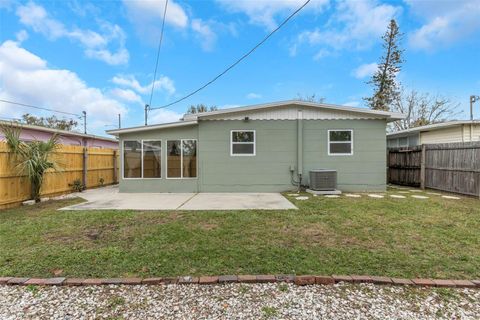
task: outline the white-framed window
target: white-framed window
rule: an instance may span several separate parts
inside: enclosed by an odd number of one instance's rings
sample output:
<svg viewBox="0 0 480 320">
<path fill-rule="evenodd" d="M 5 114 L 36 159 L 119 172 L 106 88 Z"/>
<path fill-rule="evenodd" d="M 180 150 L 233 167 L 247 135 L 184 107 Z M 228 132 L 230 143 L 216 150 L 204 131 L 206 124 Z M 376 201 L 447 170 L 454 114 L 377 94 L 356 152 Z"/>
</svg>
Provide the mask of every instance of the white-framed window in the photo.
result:
<svg viewBox="0 0 480 320">
<path fill-rule="evenodd" d="M 162 144 L 161 140 L 124 140 L 122 145 L 123 169 L 123 179 L 161 179 L 161 172 L 162 168 L 161 163 L 161 156 Z"/>
<path fill-rule="evenodd" d="M 255 130 L 231 130 L 230 137 L 230 156 L 256 156 L 256 134 Z"/>
<path fill-rule="evenodd" d="M 167 168 L 167 179 L 193 179 L 197 178 L 198 165 L 197 156 L 197 139 L 177 139 L 175 140 L 167 140 L 166 148 Z"/>
<path fill-rule="evenodd" d="M 336 156 L 337 155 L 341 156 L 344 155 L 353 155 L 353 130 L 346 130 L 340 129 L 342 130 L 328 130 L 328 155 Z"/>
</svg>

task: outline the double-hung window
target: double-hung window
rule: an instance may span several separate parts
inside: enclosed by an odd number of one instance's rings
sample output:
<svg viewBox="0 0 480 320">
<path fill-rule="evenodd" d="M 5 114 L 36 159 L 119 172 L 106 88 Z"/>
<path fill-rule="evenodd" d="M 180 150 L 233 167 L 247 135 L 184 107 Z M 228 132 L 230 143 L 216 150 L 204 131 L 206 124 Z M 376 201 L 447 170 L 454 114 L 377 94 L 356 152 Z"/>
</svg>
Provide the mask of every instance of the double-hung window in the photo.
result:
<svg viewBox="0 0 480 320">
<path fill-rule="evenodd" d="M 256 152 L 256 135 L 254 130 L 231 130 L 230 142 L 231 156 L 255 156 Z"/>
<path fill-rule="evenodd" d="M 125 140 L 123 143 L 123 177 L 127 179 L 132 178 L 161 178 L 161 141 L 157 140 Z"/>
<path fill-rule="evenodd" d="M 197 178 L 197 141 L 194 139 L 181 139 L 177 140 L 167 140 L 167 178 Z"/>
<path fill-rule="evenodd" d="M 353 130 L 328 130 L 328 155 L 353 155 Z"/>
</svg>

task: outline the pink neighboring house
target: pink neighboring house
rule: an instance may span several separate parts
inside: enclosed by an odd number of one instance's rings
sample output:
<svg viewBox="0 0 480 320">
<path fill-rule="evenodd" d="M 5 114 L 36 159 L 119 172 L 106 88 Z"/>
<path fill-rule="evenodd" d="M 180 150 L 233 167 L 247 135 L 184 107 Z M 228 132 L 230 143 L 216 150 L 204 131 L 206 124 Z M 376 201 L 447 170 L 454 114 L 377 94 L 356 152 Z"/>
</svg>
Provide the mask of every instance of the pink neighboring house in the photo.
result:
<svg viewBox="0 0 480 320">
<path fill-rule="evenodd" d="M 18 122 L 2 121 L 0 119 L 0 125 L 12 125 L 22 129 L 20 138 L 24 141 L 28 141 L 39 140 L 46 141 L 55 133 L 59 135 L 60 144 L 69 145 L 83 146 L 90 147 L 105 148 L 118 149 L 118 140 L 110 138 L 87 134 L 80 133 L 72 131 L 58 130 L 39 126 L 23 124 Z M 4 141 L 4 134 L 0 129 L 0 141 Z"/>
</svg>

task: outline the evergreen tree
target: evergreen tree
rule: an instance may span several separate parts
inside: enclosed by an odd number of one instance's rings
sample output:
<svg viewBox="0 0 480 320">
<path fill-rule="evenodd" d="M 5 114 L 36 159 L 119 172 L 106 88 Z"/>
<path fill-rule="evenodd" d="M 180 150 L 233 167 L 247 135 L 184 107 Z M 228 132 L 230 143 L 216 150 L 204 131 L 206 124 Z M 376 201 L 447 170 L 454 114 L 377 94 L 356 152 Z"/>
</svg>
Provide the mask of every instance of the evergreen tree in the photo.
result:
<svg viewBox="0 0 480 320">
<path fill-rule="evenodd" d="M 367 83 L 373 85 L 373 95 L 364 99 L 368 104 L 371 109 L 388 111 L 393 101 L 399 93 L 399 84 L 396 80 L 396 76 L 401 69 L 401 65 L 404 61 L 402 55 L 404 50 L 400 48 L 400 41 L 403 35 L 400 31 L 396 21 L 392 19 L 387 29 L 386 33 L 382 36 L 385 53 L 381 58 L 377 70 L 372 77 Z"/>
</svg>

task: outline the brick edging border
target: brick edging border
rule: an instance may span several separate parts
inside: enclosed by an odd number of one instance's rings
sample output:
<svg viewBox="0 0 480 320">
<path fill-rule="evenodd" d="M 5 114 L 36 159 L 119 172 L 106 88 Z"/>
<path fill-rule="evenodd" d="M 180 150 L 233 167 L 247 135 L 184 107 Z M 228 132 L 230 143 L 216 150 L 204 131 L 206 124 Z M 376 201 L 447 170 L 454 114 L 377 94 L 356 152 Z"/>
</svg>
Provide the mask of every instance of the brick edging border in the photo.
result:
<svg viewBox="0 0 480 320">
<path fill-rule="evenodd" d="M 293 283 L 300 286 L 307 285 L 332 285 L 339 282 L 356 283 L 369 283 L 385 285 L 404 285 L 428 287 L 472 288 L 476 288 L 480 289 L 480 280 L 431 279 L 423 279 L 419 278 L 411 279 L 384 277 L 380 276 L 348 275 L 317 276 L 313 275 L 222 275 L 220 276 L 205 276 L 195 277 L 191 276 L 169 277 L 135 278 L 66 278 L 62 277 L 46 278 L 4 277 L 0 277 L 0 285 L 26 285 L 81 286 L 104 285 L 147 285 L 170 284 L 196 284 L 207 285 L 231 283 Z"/>
</svg>

